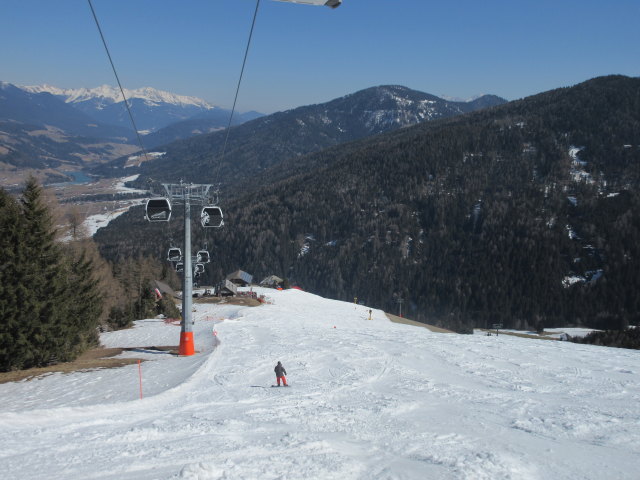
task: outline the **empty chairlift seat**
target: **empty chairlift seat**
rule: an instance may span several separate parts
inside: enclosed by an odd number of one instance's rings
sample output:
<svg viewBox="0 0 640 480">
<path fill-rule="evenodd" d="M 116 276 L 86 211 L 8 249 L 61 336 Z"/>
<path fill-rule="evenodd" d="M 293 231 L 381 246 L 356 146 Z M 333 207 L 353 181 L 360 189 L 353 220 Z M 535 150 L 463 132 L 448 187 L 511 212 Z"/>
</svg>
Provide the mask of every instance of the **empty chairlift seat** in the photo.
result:
<svg viewBox="0 0 640 480">
<path fill-rule="evenodd" d="M 163 197 L 153 198 L 147 200 L 145 212 L 145 217 L 147 221 L 154 222 L 169 221 L 171 214 L 171 204 L 168 199 Z"/>
<path fill-rule="evenodd" d="M 223 218 L 222 210 L 217 206 L 206 206 L 202 208 L 201 217 L 201 223 L 203 227 L 220 227 L 224 225 Z"/>
<path fill-rule="evenodd" d="M 180 262 L 176 264 L 176 272 L 180 273 L 184 271 L 184 264 Z"/>
<path fill-rule="evenodd" d="M 203 274 L 205 270 L 205 268 L 204 264 L 200 263 L 197 263 L 195 264 L 194 273 L 197 275 Z"/>
</svg>

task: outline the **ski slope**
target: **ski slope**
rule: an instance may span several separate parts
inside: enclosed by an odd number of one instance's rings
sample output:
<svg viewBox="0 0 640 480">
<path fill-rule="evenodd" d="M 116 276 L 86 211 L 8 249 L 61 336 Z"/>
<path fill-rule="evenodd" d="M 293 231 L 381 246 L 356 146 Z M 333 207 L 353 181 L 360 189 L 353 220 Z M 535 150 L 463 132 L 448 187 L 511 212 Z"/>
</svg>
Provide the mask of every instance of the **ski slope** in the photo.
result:
<svg viewBox="0 0 640 480">
<path fill-rule="evenodd" d="M 194 331 L 197 355 L 182 358 L 144 348 L 126 354 L 147 360 L 141 364 L 143 399 L 140 394 L 138 365 L 68 374 L 54 374 L 37 379 L 0 385 L 0 470 L 3 479 L 128 479 L 259 480 L 292 479 L 380 480 L 421 479 L 637 479 L 640 466 L 640 353 L 636 351 L 502 336 L 439 334 L 419 327 L 390 323 L 383 312 L 374 310 L 369 322 L 367 307 L 325 299 L 299 290 L 267 291 L 274 304 L 255 307 L 196 304 Z M 157 319 L 146 319 L 131 329 L 102 335 L 104 346 L 139 347 L 177 344 L 180 328 Z M 286 367 L 291 388 L 273 388 L 273 368 L 279 359 Z"/>
</svg>

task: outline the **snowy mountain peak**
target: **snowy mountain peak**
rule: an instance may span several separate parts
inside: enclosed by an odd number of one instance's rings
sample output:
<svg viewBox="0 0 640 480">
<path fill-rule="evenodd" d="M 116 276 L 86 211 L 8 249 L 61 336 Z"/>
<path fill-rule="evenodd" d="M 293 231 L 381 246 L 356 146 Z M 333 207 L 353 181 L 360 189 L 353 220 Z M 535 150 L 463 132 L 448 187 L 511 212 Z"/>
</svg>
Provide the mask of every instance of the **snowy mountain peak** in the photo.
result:
<svg viewBox="0 0 640 480">
<path fill-rule="evenodd" d="M 87 101 L 95 100 L 105 104 L 118 103 L 123 101 L 122 94 L 118 88 L 108 85 L 104 85 L 90 89 L 85 88 L 73 89 L 64 89 L 49 85 L 44 84 L 33 86 L 20 86 L 24 90 L 33 93 L 41 93 L 45 92 L 56 96 L 60 96 L 64 97 L 66 103 L 79 103 Z M 157 104 L 161 103 L 179 106 L 193 106 L 208 110 L 217 108 L 207 102 L 197 97 L 179 95 L 149 87 L 143 87 L 135 90 L 123 89 L 128 100 L 139 98 L 143 100 L 148 104 Z"/>
<path fill-rule="evenodd" d="M 467 98 L 463 98 L 454 96 L 440 95 L 438 96 L 441 98 L 445 100 L 453 102 L 468 103 L 472 102 L 488 94 L 477 94 Z"/>
</svg>

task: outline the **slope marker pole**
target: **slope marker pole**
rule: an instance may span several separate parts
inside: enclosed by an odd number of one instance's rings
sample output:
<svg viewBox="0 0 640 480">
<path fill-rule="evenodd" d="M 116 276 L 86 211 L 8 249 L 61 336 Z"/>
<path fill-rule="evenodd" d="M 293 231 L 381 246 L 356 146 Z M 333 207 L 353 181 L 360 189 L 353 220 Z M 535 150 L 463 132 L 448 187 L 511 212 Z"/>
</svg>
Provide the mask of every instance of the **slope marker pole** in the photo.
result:
<svg viewBox="0 0 640 480">
<path fill-rule="evenodd" d="M 143 397 L 142 380 L 141 364 L 141 360 L 139 358 L 138 363 L 139 379 L 139 383 L 140 399 L 144 398 Z"/>
</svg>

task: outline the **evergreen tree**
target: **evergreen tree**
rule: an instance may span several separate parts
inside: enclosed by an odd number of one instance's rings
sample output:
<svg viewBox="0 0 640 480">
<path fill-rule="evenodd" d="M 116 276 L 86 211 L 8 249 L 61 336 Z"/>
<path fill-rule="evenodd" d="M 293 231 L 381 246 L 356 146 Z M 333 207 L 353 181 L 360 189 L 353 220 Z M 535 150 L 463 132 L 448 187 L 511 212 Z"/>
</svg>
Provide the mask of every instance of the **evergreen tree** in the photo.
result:
<svg viewBox="0 0 640 480">
<path fill-rule="evenodd" d="M 41 366 L 57 361 L 63 350 L 66 337 L 71 334 L 66 323 L 67 298 L 65 298 L 66 286 L 61 250 L 55 239 L 56 232 L 51 215 L 44 201 L 42 191 L 35 178 L 31 177 L 27 180 L 21 199 L 22 207 L 22 219 L 24 235 L 21 243 L 23 251 L 18 288 L 19 310 L 18 314 L 21 319 L 21 323 L 27 326 L 27 335 L 31 348 L 24 367 Z"/>
<path fill-rule="evenodd" d="M 102 314 L 103 304 L 94 270 L 94 263 L 83 253 L 72 255 L 70 250 L 66 253 L 55 238 L 56 231 L 50 210 L 46 205 L 42 189 L 34 178 L 30 178 L 27 182 L 19 204 L 0 189 L 0 253 L 4 261 L 0 271 L 0 369 L 7 370 L 43 366 L 56 362 L 72 360 L 89 347 L 97 343 L 96 327 Z"/>
</svg>

